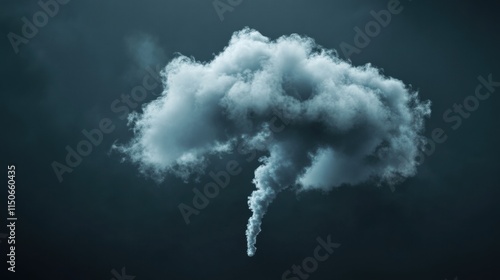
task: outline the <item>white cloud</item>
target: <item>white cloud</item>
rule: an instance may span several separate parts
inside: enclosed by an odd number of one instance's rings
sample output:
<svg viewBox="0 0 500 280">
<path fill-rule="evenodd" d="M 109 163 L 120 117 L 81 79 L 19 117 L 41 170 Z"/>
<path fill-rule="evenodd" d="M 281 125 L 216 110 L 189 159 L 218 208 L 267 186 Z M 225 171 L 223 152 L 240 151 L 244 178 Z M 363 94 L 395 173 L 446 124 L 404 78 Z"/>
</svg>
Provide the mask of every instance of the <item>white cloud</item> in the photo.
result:
<svg viewBox="0 0 500 280">
<path fill-rule="evenodd" d="M 294 184 L 301 191 L 316 189 L 328 190 L 343 184 L 355 184 L 367 181 L 395 183 L 404 178 L 415 174 L 418 146 L 424 118 L 430 114 L 430 103 L 421 101 L 401 81 L 383 76 L 378 70 L 370 65 L 356 67 L 339 59 L 334 52 L 319 48 L 312 39 L 296 35 L 284 36 L 274 41 L 251 29 L 246 28 L 234 34 L 226 48 L 211 61 L 204 63 L 183 56 L 173 59 L 164 69 L 165 88 L 162 95 L 144 108 L 144 113 L 132 119 L 135 135 L 131 142 L 118 148 L 130 156 L 131 160 L 139 165 L 142 172 L 163 176 L 169 172 L 187 179 L 192 173 L 203 172 L 209 155 L 225 153 L 234 150 L 238 141 L 243 142 L 247 147 L 267 151 L 268 155 L 255 172 L 254 183 L 257 189 L 249 198 L 249 205 L 253 213 L 247 227 L 248 255 L 254 255 L 256 238 L 260 230 L 261 222 L 268 206 L 279 192 Z M 288 122 L 285 130 L 278 134 L 271 131 L 269 122 L 278 111 Z"/>
</svg>

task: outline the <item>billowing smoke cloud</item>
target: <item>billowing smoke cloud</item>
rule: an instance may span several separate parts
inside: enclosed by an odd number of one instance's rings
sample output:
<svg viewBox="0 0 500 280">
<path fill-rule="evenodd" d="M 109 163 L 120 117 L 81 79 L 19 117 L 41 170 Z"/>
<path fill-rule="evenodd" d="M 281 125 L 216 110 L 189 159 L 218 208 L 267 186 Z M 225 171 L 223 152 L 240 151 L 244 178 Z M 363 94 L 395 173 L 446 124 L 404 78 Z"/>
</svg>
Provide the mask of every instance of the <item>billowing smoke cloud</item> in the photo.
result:
<svg viewBox="0 0 500 280">
<path fill-rule="evenodd" d="M 257 236 L 261 230 L 262 219 L 270 204 L 279 192 L 289 187 L 302 191 L 318 189 L 329 190 L 344 184 L 353 185 L 364 182 L 394 184 L 416 173 L 416 157 L 421 140 L 424 118 L 430 114 L 430 102 L 420 102 L 416 94 L 400 81 L 383 75 L 371 65 L 356 67 L 339 59 L 335 52 L 323 49 L 311 39 L 297 35 L 285 36 L 273 41 L 254 30 L 246 28 L 234 34 L 226 48 L 210 62 L 203 63 L 184 56 L 173 59 L 163 71 L 165 89 L 160 97 L 146 106 L 142 114 L 135 114 L 130 118 L 136 136 L 126 145 L 118 148 L 139 165 L 141 171 L 160 179 L 170 172 L 187 180 L 192 173 L 202 173 L 210 156 L 233 151 L 239 145 L 264 152 L 267 156 L 260 159 L 261 164 L 255 171 L 254 182 L 256 189 L 249 198 L 248 204 L 252 212 L 246 232 L 249 257 L 255 254 Z M 276 127 L 280 127 L 280 133 L 275 133 Z"/>
</svg>

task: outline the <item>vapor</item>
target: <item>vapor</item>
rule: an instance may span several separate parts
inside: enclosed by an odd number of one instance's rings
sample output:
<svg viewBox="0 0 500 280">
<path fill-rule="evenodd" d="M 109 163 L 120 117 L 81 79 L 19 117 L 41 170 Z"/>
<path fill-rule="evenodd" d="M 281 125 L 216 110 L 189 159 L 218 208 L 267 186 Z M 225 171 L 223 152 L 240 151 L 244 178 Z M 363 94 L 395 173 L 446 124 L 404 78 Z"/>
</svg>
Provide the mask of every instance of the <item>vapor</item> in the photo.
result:
<svg viewBox="0 0 500 280">
<path fill-rule="evenodd" d="M 233 34 L 227 47 L 210 62 L 200 62 L 185 56 L 176 57 L 163 69 L 164 91 L 160 97 L 143 108 L 143 113 L 131 115 L 129 119 L 136 136 L 128 143 L 118 147 L 145 173 L 161 180 L 166 174 L 171 173 L 187 180 L 192 174 L 204 172 L 210 156 L 233 152 L 238 144 L 249 150 L 259 150 L 266 154 L 260 161 L 253 180 L 256 190 L 249 196 L 248 204 L 252 213 L 246 231 L 248 256 L 254 256 L 256 249 L 256 238 L 261 230 L 262 219 L 271 203 L 280 191 L 292 186 L 296 191 L 327 190 L 343 185 L 353 185 L 365 182 L 395 184 L 416 173 L 416 160 L 425 118 L 430 114 L 430 101 L 421 102 L 417 94 L 399 80 L 385 76 L 371 65 L 356 67 L 338 58 L 335 52 L 318 46 L 313 39 L 293 34 L 273 41 L 248 27 Z"/>
</svg>

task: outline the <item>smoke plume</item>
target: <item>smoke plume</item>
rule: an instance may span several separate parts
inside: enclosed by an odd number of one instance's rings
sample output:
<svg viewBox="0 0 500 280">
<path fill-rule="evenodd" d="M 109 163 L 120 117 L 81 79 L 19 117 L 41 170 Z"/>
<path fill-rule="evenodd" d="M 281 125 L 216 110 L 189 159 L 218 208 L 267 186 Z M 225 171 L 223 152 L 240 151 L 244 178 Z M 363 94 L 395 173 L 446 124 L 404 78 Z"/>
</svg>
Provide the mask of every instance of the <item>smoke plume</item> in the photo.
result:
<svg viewBox="0 0 500 280">
<path fill-rule="evenodd" d="M 335 52 L 319 47 L 312 39 L 294 34 L 273 41 L 248 27 L 233 34 L 227 47 L 210 62 L 202 62 L 183 56 L 176 57 L 163 69 L 164 91 L 160 97 L 143 108 L 143 113 L 131 115 L 130 122 L 136 135 L 128 144 L 118 147 L 145 173 L 159 179 L 170 173 L 187 180 L 192 174 L 203 173 L 211 156 L 234 151 L 238 145 L 265 153 L 253 179 L 256 189 L 249 197 L 248 204 L 252 213 L 246 231 L 248 256 L 255 255 L 257 236 L 261 230 L 262 219 L 269 205 L 280 192 L 291 186 L 298 191 L 317 190 L 328 190 L 341 185 L 353 185 L 365 182 L 395 184 L 416 173 L 416 157 L 421 140 L 424 118 L 430 114 L 430 102 L 420 102 L 418 96 L 399 80 L 385 76 L 371 65 L 356 67 L 338 58 Z"/>
</svg>

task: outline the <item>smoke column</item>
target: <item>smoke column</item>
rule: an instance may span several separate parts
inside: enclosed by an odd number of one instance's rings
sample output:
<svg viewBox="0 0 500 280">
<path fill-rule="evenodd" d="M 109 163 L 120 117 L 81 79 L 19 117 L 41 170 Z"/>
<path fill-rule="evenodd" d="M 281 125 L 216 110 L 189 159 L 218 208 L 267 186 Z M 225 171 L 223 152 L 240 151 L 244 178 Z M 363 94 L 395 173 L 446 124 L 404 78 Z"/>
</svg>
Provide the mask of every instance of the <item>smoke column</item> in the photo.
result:
<svg viewBox="0 0 500 280">
<path fill-rule="evenodd" d="M 187 180 L 194 174 L 203 174 L 210 156 L 233 152 L 240 143 L 247 149 L 262 151 L 267 155 L 261 159 L 253 180 L 256 190 L 249 196 L 248 205 L 252 212 L 246 231 L 248 256 L 254 256 L 256 239 L 261 229 L 262 220 L 270 204 L 279 193 L 290 186 L 298 191 L 317 190 L 330 190 L 341 185 L 354 185 L 365 182 L 395 184 L 416 173 L 416 156 L 422 141 L 421 135 L 426 117 L 430 115 L 430 102 L 421 102 L 416 94 L 399 80 L 385 76 L 370 64 L 356 67 L 338 58 L 335 52 L 318 46 L 313 39 L 294 34 L 271 40 L 248 27 L 233 34 L 227 47 L 209 62 L 200 62 L 185 56 L 176 57 L 163 69 L 164 91 L 159 98 L 145 106 L 141 114 L 136 113 L 128 117 L 136 135 L 129 143 L 115 147 L 138 165 L 140 171 L 161 181 L 169 173 Z"/>
</svg>

